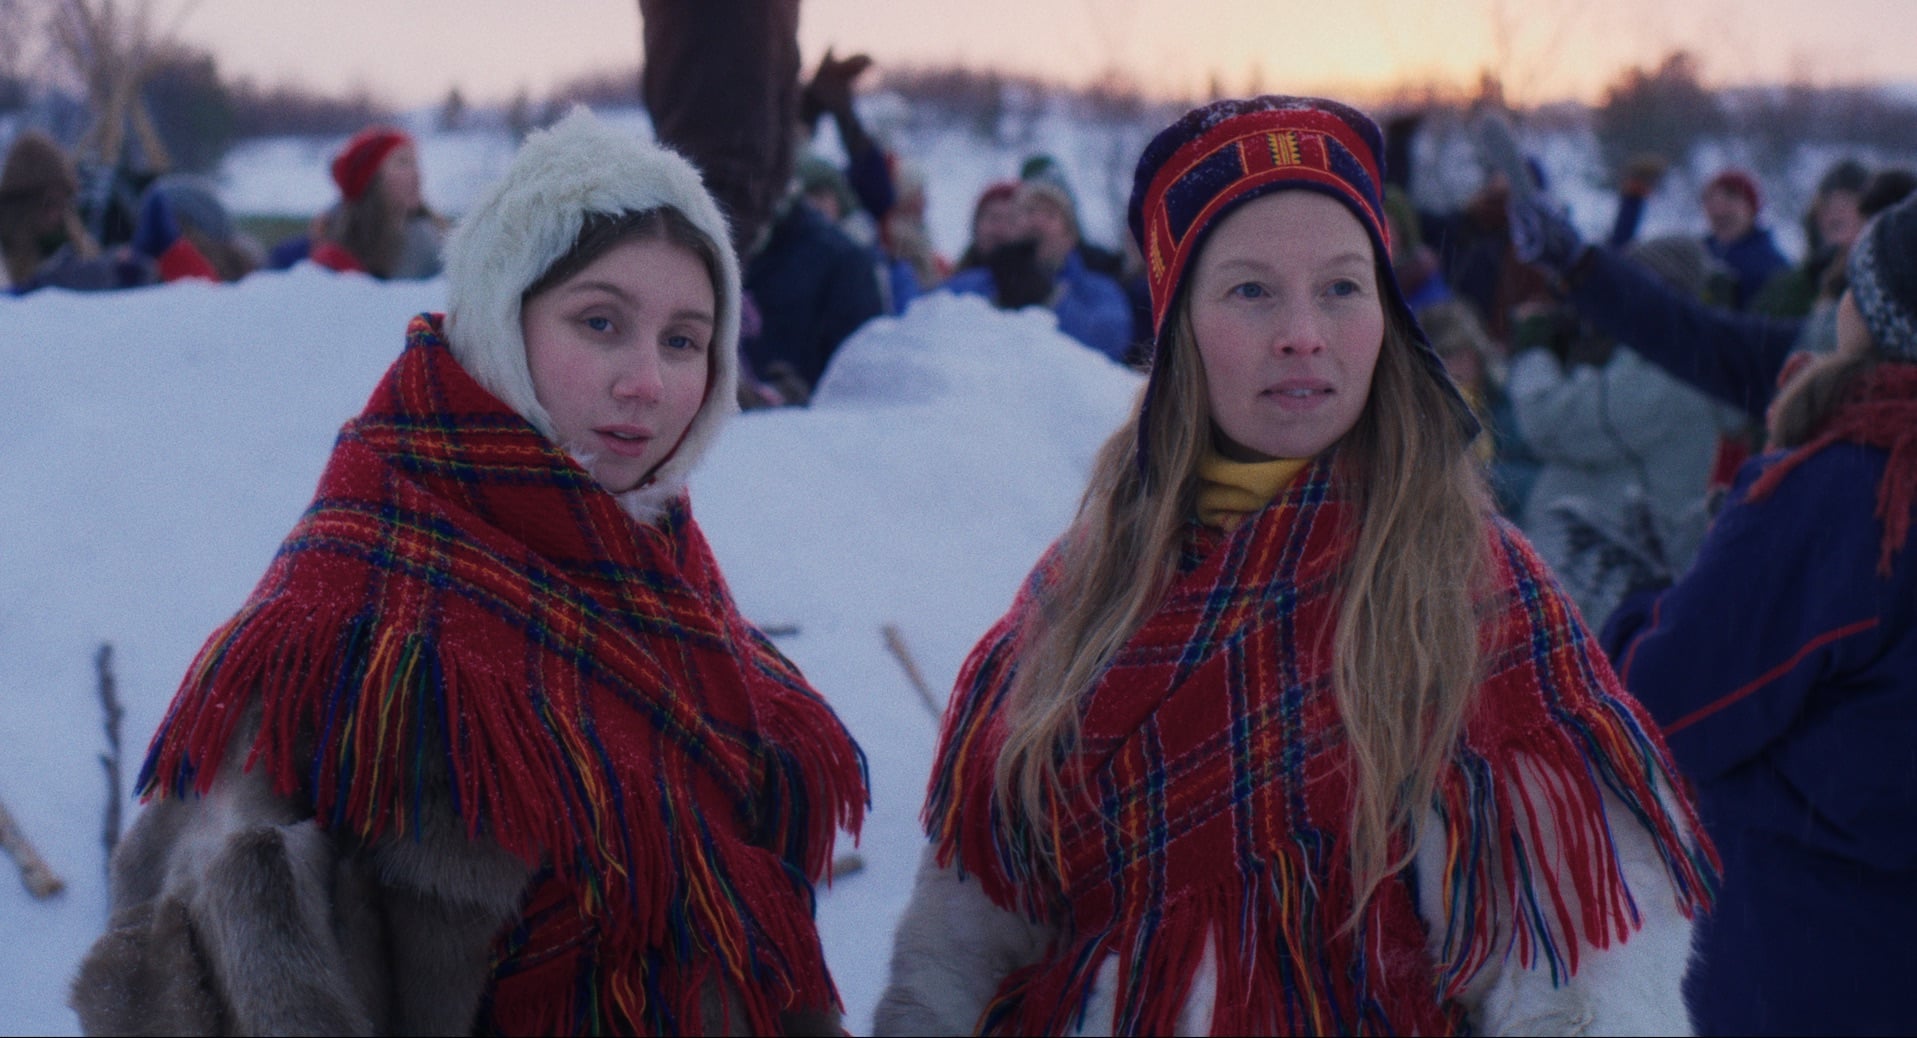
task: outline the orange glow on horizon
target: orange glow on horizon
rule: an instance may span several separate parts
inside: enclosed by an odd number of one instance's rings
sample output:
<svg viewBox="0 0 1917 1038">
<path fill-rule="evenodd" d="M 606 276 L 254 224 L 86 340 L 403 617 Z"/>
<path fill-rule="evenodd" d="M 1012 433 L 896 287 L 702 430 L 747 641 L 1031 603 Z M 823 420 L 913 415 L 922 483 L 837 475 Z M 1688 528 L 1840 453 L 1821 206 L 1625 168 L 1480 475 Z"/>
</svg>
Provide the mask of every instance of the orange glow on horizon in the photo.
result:
<svg viewBox="0 0 1917 1038">
<path fill-rule="evenodd" d="M 809 66 L 830 47 L 841 53 L 865 51 L 885 67 L 974 67 L 1078 86 L 1113 76 L 1156 98 L 1179 99 L 1260 90 L 1338 95 L 1361 103 L 1411 95 L 1475 97 L 1482 76 L 1494 73 L 1512 102 L 1523 106 L 1565 99 L 1593 102 L 1630 67 L 1653 67 L 1674 49 L 1693 51 L 1709 85 L 1799 81 L 1821 84 L 1917 81 L 1907 42 L 1917 38 L 1917 4 L 1897 0 L 1692 0 L 1679 6 L 1656 0 L 1480 0 L 1476 3 L 1433 0 L 1190 0 L 834 0 L 802 0 L 799 44 Z M 180 7 L 179 38 L 213 53 L 225 74 L 265 84 L 295 83 L 342 95 L 359 89 L 399 106 L 435 105 L 455 85 L 474 103 L 503 103 L 522 90 L 537 99 L 576 77 L 639 65 L 641 28 L 637 0 L 573 0 L 534 7 L 508 0 L 332 0 L 326 5 L 257 4 L 251 0 L 200 0 Z"/>
</svg>

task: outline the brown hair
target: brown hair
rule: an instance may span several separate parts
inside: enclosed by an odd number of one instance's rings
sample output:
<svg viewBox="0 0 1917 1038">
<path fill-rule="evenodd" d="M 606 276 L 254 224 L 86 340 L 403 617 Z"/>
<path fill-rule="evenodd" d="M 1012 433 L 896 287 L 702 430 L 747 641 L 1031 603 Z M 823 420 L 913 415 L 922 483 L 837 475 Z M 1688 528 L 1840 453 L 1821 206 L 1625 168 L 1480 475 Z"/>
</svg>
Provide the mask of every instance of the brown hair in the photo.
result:
<svg viewBox="0 0 1917 1038">
<path fill-rule="evenodd" d="M 620 244 L 632 240 L 661 240 L 686 249 L 699 258 L 711 280 L 715 298 L 724 297 L 722 269 L 717 245 L 695 227 L 684 214 L 668 206 L 615 214 L 587 213 L 572 245 L 521 293 L 522 307 L 525 302 L 572 277 Z"/>
<path fill-rule="evenodd" d="M 1416 845 L 1409 837 L 1435 793 L 1479 684 L 1478 609 L 1490 498 L 1441 383 L 1425 370 L 1414 333 L 1387 307 L 1387 327 L 1365 410 L 1337 447 L 1342 477 L 1352 479 L 1358 499 L 1356 542 L 1347 566 L 1333 644 L 1333 683 L 1356 777 L 1350 861 L 1354 879 L 1353 924 L 1376 886 L 1410 859 Z M 1008 737 L 994 779 L 1007 827 L 1023 819 L 1043 833 L 1072 801 L 1060 771 L 1077 741 L 1080 703 L 1126 641 L 1158 606 L 1174 572 L 1196 496 L 1197 466 L 1214 434 L 1206 384 L 1186 301 L 1180 301 L 1147 414 L 1135 415 L 1101 449 L 1075 521 L 1060 543 L 1060 581 L 1045 594 L 1008 694 Z M 1140 418 L 1150 432 L 1141 464 L 1137 451 Z M 1049 839 L 1030 841 L 1044 855 Z"/>
<path fill-rule="evenodd" d="M 1881 365 L 1885 358 L 1873 349 L 1868 351 L 1819 355 L 1807 362 L 1804 367 L 1791 377 L 1773 402 L 1768 414 L 1769 446 L 1774 449 L 1799 447 L 1813 439 L 1851 394 L 1852 390 Z"/>
<path fill-rule="evenodd" d="M 380 179 L 375 177 L 360 198 L 341 201 L 327 225 L 327 235 L 353 256 L 369 274 L 382 279 L 391 277 L 399 262 L 404 249 L 407 223 L 412 214 L 398 209 L 385 190 Z"/>
</svg>

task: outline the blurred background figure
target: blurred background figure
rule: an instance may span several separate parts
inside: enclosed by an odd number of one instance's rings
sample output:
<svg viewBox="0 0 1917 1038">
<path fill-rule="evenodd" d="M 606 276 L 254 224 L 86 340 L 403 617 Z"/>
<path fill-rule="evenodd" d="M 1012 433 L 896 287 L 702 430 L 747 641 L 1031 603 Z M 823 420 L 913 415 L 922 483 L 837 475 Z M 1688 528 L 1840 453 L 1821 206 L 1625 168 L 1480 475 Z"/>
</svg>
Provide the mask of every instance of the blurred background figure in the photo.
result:
<svg viewBox="0 0 1917 1038">
<path fill-rule="evenodd" d="M 79 179 L 71 158 L 50 135 L 31 130 L 20 133 L 9 146 L 0 178 L 0 253 L 4 253 L 7 289 L 16 295 L 50 287 L 81 291 L 124 289 L 185 278 L 218 279 L 214 267 L 183 233 L 164 193 L 148 192 L 140 205 L 130 242 L 105 249 L 84 227 L 77 207 Z"/>
<path fill-rule="evenodd" d="M 1578 319 L 1572 307 L 1558 305 L 1533 312 L 1519 327 L 1520 352 L 1512 360 L 1509 392 L 1520 435 L 1542 464 L 1519 524 L 1577 602 L 1589 627 L 1598 630 L 1630 586 L 1649 575 L 1681 572 L 1694 554 L 1708 521 L 1706 500 L 1721 436 L 1742 429 L 1742 413 L 1703 394 Z M 1630 256 L 1678 292 L 1700 300 L 1707 296 L 1718 266 L 1698 240 L 1682 234 L 1643 241 L 1630 249 Z M 1603 552 L 1626 529 L 1646 557 L 1641 560 Z"/>
<path fill-rule="evenodd" d="M 1845 260 L 1849 249 L 1864 225 L 1863 199 L 1872 175 L 1862 163 L 1848 157 L 1833 164 L 1822 174 L 1802 220 L 1806 247 L 1802 261 L 1771 277 L 1751 301 L 1750 311 L 1790 318 L 1804 318 L 1830 311 L 1830 319 L 1818 321 L 1816 342 L 1807 342 L 1804 347 L 1825 353 L 1835 348 L 1834 308 L 1844 286 Z"/>
<path fill-rule="evenodd" d="M 1001 180 L 988 185 L 980 194 L 975 203 L 971 225 L 971 239 L 958 260 L 957 270 L 962 271 L 985 266 L 987 256 L 1004 246 L 1027 238 L 1025 213 L 1018 200 L 1019 182 L 1015 180 Z"/>
<path fill-rule="evenodd" d="M 449 223 L 424 205 L 417 147 L 411 136 L 394 126 L 377 125 L 360 130 L 343 145 L 330 164 L 330 173 L 340 193 L 339 202 L 316 219 L 308 235 L 275 246 L 268 264 L 279 270 L 303 259 L 340 272 L 364 272 L 382 280 L 434 278 L 441 270 L 441 251 Z"/>
<path fill-rule="evenodd" d="M 1743 169 L 1729 168 L 1719 172 L 1707 182 L 1700 195 L 1700 203 L 1708 228 L 1704 241 L 1712 256 L 1729 267 L 1735 277 L 1735 289 L 1731 303 L 1737 309 L 1745 309 L 1772 278 L 1788 269 L 1790 263 L 1778 249 L 1769 230 L 1757 223 L 1762 201 L 1756 178 Z"/>
<path fill-rule="evenodd" d="M 821 159 L 802 158 L 790 193 L 775 212 L 763 243 L 746 263 L 744 285 L 758 318 L 757 328 L 749 327 L 741 345 L 750 369 L 763 388 L 777 395 L 744 401 L 751 404 L 805 404 L 839 346 L 865 322 L 885 312 L 882 261 L 874 249 L 855 240 L 838 226 L 837 218 L 852 201 L 850 189 L 840 171 Z"/>
<path fill-rule="evenodd" d="M 1079 249 L 1082 243 L 1074 198 L 1056 177 L 1041 176 L 1018 181 L 1016 185 L 994 184 L 982 194 L 974 216 L 974 240 L 966 255 L 976 265 L 962 267 L 944 286 L 947 291 L 987 297 L 1000 309 L 1014 310 L 1038 305 L 1054 311 L 1061 331 L 1119 363 L 1126 363 L 1135 341 L 1131 304 L 1117 280 L 1089 269 Z"/>
<path fill-rule="evenodd" d="M 1414 311 L 1445 367 L 1484 428 L 1473 446 L 1480 460 L 1485 463 L 1500 513 L 1515 522 L 1519 520 L 1538 474 L 1541 462 L 1518 433 L 1517 421 L 1506 385 L 1505 365 L 1470 304 L 1459 298 L 1449 296 Z"/>
<path fill-rule="evenodd" d="M 146 196 L 157 194 L 164 197 L 179 225 L 180 232 L 211 264 L 222 282 L 238 281 L 262 265 L 264 254 L 259 242 L 236 226 L 214 183 L 204 176 L 186 173 L 169 173 L 156 178 L 146 189 Z"/>
</svg>

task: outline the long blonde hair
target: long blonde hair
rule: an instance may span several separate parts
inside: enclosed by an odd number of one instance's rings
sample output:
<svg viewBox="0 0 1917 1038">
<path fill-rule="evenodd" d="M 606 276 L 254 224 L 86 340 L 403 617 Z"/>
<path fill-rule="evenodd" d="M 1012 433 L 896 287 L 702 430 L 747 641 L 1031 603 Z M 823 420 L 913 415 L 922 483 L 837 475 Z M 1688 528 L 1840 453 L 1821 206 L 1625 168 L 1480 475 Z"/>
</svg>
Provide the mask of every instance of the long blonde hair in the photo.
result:
<svg viewBox="0 0 1917 1038">
<path fill-rule="evenodd" d="M 1333 683 L 1356 781 L 1350 836 L 1354 924 L 1375 887 L 1411 859 L 1414 829 L 1450 760 L 1480 680 L 1478 606 L 1489 502 L 1481 470 L 1471 458 L 1446 390 L 1424 369 L 1412 331 L 1390 315 L 1365 410 L 1339 445 L 1341 473 L 1354 481 L 1359 519 L 1333 639 Z M 1059 578 L 1042 601 L 1008 694 L 1008 736 L 994 776 L 1000 811 L 1009 829 L 1021 820 L 1047 834 L 1071 801 L 1064 775 L 1077 740 L 1082 701 L 1121 648 L 1158 606 L 1173 577 L 1195 503 L 1198 465 L 1214 433 L 1204 374 L 1186 306 L 1181 304 L 1146 406 L 1102 446 L 1074 523 L 1060 543 Z M 1030 841 L 1048 869 L 1049 838 Z M 1140 471 L 1139 421 L 1148 432 Z"/>
</svg>

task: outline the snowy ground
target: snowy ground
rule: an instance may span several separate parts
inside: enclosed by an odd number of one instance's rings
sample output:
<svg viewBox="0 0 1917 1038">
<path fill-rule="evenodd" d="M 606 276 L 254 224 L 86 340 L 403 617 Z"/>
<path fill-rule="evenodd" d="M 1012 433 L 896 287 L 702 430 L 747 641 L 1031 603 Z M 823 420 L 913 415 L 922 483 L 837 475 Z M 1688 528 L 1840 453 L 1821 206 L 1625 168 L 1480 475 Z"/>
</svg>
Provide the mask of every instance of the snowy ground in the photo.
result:
<svg viewBox="0 0 1917 1038">
<path fill-rule="evenodd" d="M 304 268 L 224 287 L 192 283 L 93 298 L 54 292 L 0 302 L 0 544 L 0 799 L 69 887 L 56 900 L 33 901 L 0 861 L 0 1012 L 0 1033 L 65 1035 L 78 1027 L 63 998 L 76 962 L 106 920 L 102 711 L 95 697 L 94 651 L 113 642 L 129 776 L 191 656 L 208 632 L 242 601 L 310 494 L 338 425 L 355 411 L 397 350 L 409 314 L 442 305 L 442 283 L 388 285 Z M 875 322 L 846 344 L 812 408 L 741 415 L 693 480 L 695 509 L 746 613 L 761 624 L 798 627 L 778 641 L 839 710 L 869 755 L 874 805 L 859 852 L 866 864 L 820 898 L 828 954 L 857 1032 L 867 1029 L 920 844 L 916 818 L 937 728 L 883 641 L 881 626 L 896 624 L 941 703 L 966 650 L 1008 603 L 1020 577 L 1069 518 L 1095 446 L 1124 417 L 1139 379 L 1056 333 L 1045 313 L 1000 314 L 977 300 L 937 296 L 897 320 Z"/>
</svg>

